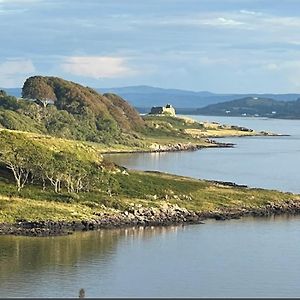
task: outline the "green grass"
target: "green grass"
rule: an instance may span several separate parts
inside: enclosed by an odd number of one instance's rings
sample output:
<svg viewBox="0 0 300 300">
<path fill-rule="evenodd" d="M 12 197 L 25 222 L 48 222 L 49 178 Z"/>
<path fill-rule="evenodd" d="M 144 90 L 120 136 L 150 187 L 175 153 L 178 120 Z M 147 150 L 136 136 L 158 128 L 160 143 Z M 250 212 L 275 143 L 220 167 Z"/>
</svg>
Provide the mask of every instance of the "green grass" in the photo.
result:
<svg viewBox="0 0 300 300">
<path fill-rule="evenodd" d="M 222 210 L 226 209 L 257 208 L 266 206 L 270 202 L 278 203 L 290 200 L 300 200 L 300 196 L 276 191 L 224 186 L 207 181 L 155 172 L 148 172 L 130 171 L 128 176 L 118 172 L 112 176 L 117 183 L 112 196 L 108 196 L 104 191 L 83 192 L 76 194 L 68 193 L 64 190 L 58 194 L 54 192 L 52 187 L 48 186 L 43 190 L 40 184 L 28 184 L 21 192 L 17 192 L 12 175 L 8 170 L 0 166 L 0 222 L 14 222 L 19 219 L 36 220 L 64 220 L 89 219 L 94 217 L 94 213 L 101 211 L 114 212 L 118 210 L 123 211 L 129 209 L 132 205 L 137 204 L 147 207 L 160 207 L 166 204 L 172 204 L 192 210 L 205 212 Z M 112 151 L 129 151 L 134 149 L 125 145 L 111 146 L 56 138 L 41 134 L 16 131 L 8 131 L 12 134 L 20 133 L 29 139 L 33 140 L 40 145 L 53 151 L 65 151 L 75 155 L 79 160 L 92 162 L 101 161 L 104 167 L 106 162 L 102 160 L 101 152 Z M 164 124 L 158 132 L 163 132 L 157 137 L 148 135 L 143 141 L 145 145 L 153 141 L 164 143 L 176 143 L 184 141 L 192 141 L 198 144 L 204 141 L 182 133 L 182 126 L 193 127 L 197 130 L 201 130 L 199 123 L 193 125 L 193 122 L 187 121 L 187 125 L 183 125 L 184 120 L 171 117 L 150 117 L 151 122 L 156 119 Z M 136 152 L 142 149 L 136 146 Z M 168 135 L 168 129 L 172 134 Z"/>
<path fill-rule="evenodd" d="M 0 129 L 1 130 L 9 131 L 8 132 L 13 135 L 16 134 L 22 134 L 26 138 L 33 141 L 39 145 L 49 149 L 55 152 L 62 151 L 70 153 L 76 155 L 77 158 L 84 161 L 101 161 L 102 159 L 101 150 L 91 143 L 65 139 L 52 137 L 52 136 L 35 133 L 29 132 L 20 131 L 4 129 Z"/>
<path fill-rule="evenodd" d="M 12 199 L 0 196 L 0 222 L 14 223 L 19 220 L 38 221 L 46 220 L 57 221 L 71 221 L 91 219 L 94 217 L 93 212 L 96 210 L 81 204 L 74 204 L 58 203 L 54 201 L 47 201 L 35 200 L 24 198 L 12 198 Z"/>
<path fill-rule="evenodd" d="M 151 203 L 166 201 L 166 195 L 168 203 L 176 204 L 195 211 L 201 211 L 216 210 L 225 208 L 258 208 L 264 206 L 270 202 L 284 202 L 291 199 L 300 200 L 300 196 L 273 190 L 225 186 L 207 181 L 203 180 L 198 180 L 187 177 L 178 176 L 161 173 L 149 172 L 131 172 L 129 176 L 121 181 L 122 191 L 122 196 L 145 199 L 150 199 L 146 195 L 152 196 L 156 195 L 157 199 Z"/>
<path fill-rule="evenodd" d="M 283 193 L 278 191 L 224 186 L 207 181 L 155 172 L 149 172 L 131 171 L 128 176 L 119 174 L 115 176 L 119 182 L 120 187 L 116 194 L 110 197 L 99 192 L 81 193 L 75 195 L 65 194 L 56 194 L 48 187 L 45 191 L 41 191 L 39 186 L 28 186 L 18 194 L 13 183 L 6 183 L 0 180 L 0 222 L 14 222 L 19 219 L 34 220 L 74 220 L 91 219 L 95 217 L 94 213 L 106 211 L 112 213 L 126 210 L 133 205 L 139 204 L 144 207 L 161 207 L 166 204 L 172 204 L 195 211 L 207 212 L 210 211 L 221 211 L 225 209 L 258 208 L 264 207 L 269 203 L 282 203 L 288 200 L 295 200 L 300 201 L 300 196 L 288 193 Z"/>
<path fill-rule="evenodd" d="M 144 139 L 150 143 L 168 144 L 185 143 L 190 143 L 204 146 L 205 147 L 210 147 L 215 144 L 207 143 L 207 138 L 212 137 L 240 136 L 251 135 L 259 135 L 259 133 L 254 131 L 246 131 L 236 126 L 235 127 L 224 125 L 217 123 L 201 122 L 182 116 L 175 116 L 177 117 L 167 116 L 147 115 L 143 116 L 146 126 L 143 132 Z"/>
</svg>

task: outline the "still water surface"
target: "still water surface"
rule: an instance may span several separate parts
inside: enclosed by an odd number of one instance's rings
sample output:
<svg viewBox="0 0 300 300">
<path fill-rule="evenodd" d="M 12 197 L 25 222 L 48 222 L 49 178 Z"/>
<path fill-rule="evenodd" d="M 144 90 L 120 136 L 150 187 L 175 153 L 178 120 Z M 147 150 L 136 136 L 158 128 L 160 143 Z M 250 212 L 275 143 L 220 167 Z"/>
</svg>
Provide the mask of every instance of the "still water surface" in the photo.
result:
<svg viewBox="0 0 300 300">
<path fill-rule="evenodd" d="M 243 297 L 289 297 L 300 297 L 300 261 L 299 257 L 300 241 L 299 229 L 300 225 L 300 217 L 278 217 L 276 218 L 245 218 L 240 220 L 220 221 L 210 221 L 203 225 L 196 225 L 161 228 L 105 230 L 95 232 L 79 233 L 66 237 L 44 238 L 13 237 L 9 236 L 0 237 L 0 297 L 77 297 L 78 291 L 81 287 L 85 289 L 86 297 Z"/>
<path fill-rule="evenodd" d="M 192 118 L 200 120 L 216 121 L 224 124 L 231 124 L 243 126 L 259 131 L 261 130 L 290 135 L 282 137 L 245 137 L 227 138 L 217 139 L 220 141 L 234 143 L 236 148 L 224 148 L 206 149 L 190 152 L 154 153 L 124 154 L 119 154 L 107 155 L 106 157 L 121 165 L 132 169 L 145 170 L 153 170 L 194 177 L 196 178 L 229 181 L 254 187 L 258 187 L 300 193 L 300 175 L 299 171 L 300 167 L 300 120 L 284 120 L 253 118 L 225 117 L 197 116 L 191 116 Z"/>
<path fill-rule="evenodd" d="M 299 256 L 300 244 L 300 217 L 281 216 L 274 218 L 244 218 L 240 220 L 220 221 L 209 221 L 202 225 L 147 228 L 135 228 L 79 233 L 67 237 L 36 238 L 5 236 L 0 237 L 0 297 L 77 297 L 80 288 L 84 288 L 88 297 L 300 297 L 300 260 Z M 139 169 L 158 170 L 201 178 L 231 181 L 256 186 L 280 189 L 299 193 L 299 154 L 300 148 L 299 121 L 206 117 L 198 119 L 212 120 L 245 126 L 255 129 L 272 131 L 291 134 L 291 137 L 261 138 L 238 138 L 222 140 L 236 142 L 236 149 L 213 149 L 182 153 L 117 155 L 113 159 L 129 167 Z"/>
</svg>

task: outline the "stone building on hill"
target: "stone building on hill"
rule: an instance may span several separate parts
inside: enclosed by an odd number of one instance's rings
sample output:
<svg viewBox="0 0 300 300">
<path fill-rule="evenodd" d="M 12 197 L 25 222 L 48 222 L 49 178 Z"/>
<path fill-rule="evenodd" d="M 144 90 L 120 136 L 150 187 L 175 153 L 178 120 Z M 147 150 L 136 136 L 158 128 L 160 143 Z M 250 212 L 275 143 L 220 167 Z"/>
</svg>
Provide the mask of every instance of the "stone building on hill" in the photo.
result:
<svg viewBox="0 0 300 300">
<path fill-rule="evenodd" d="M 165 105 L 167 106 L 160 107 L 156 106 L 151 108 L 151 110 L 150 114 L 166 115 L 175 116 L 176 113 L 174 107 L 170 104 Z"/>
</svg>

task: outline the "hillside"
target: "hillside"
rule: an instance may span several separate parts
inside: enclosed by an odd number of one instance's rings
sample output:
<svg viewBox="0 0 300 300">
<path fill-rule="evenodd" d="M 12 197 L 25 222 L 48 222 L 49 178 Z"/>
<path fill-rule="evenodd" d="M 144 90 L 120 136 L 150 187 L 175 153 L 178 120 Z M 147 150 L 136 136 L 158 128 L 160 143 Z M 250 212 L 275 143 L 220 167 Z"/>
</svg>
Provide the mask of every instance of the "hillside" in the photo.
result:
<svg viewBox="0 0 300 300">
<path fill-rule="evenodd" d="M 88 87 L 84 87 L 76 83 L 55 77 L 47 77 L 35 76 L 27 79 L 24 84 L 22 91 L 23 98 L 40 99 L 38 100 L 48 99 L 53 100 L 56 107 L 61 110 L 65 110 L 72 114 L 92 113 L 97 117 L 116 122 L 119 127 L 126 130 L 135 129 L 144 125 L 142 119 L 136 111 L 124 100 L 119 96 L 109 93 L 103 95 Z"/>
<path fill-rule="evenodd" d="M 100 94 L 88 87 L 84 87 L 78 84 L 54 77 L 47 77 L 35 76 L 27 79 L 24 84 L 22 92 L 23 98 L 8 96 L 4 91 L 0 93 L 0 128 L 23 131 L 38 134 L 49 135 L 60 138 L 89 142 L 93 143 L 104 152 L 117 151 L 160 151 L 193 149 L 201 147 L 214 147 L 222 145 L 206 139 L 209 137 L 244 135 L 257 135 L 266 134 L 238 128 L 225 128 L 220 125 L 218 129 L 208 124 L 204 126 L 198 122 L 188 122 L 179 118 L 170 118 L 158 116 L 140 116 L 137 111 L 118 95 L 110 93 Z"/>
<path fill-rule="evenodd" d="M 296 101 L 279 101 L 272 99 L 267 98 L 249 97 L 244 98 L 235 100 L 206 106 L 206 107 L 197 109 L 197 114 L 206 115 L 231 116 L 258 116 L 262 117 L 283 118 L 297 119 L 300 118 L 300 98 Z"/>
<path fill-rule="evenodd" d="M 214 218 L 218 219 L 235 218 L 245 215 L 267 215 L 273 212 L 280 213 L 299 210 L 300 204 L 299 195 L 259 189 L 252 189 L 228 183 L 213 182 L 155 172 L 145 172 L 131 171 L 108 162 L 100 156 L 96 149 L 81 142 L 74 142 L 35 134 L 5 130 L 0 130 L 1 147 L 0 152 L 0 234 L 21 234 L 35 236 L 44 236 L 61 234 L 76 230 L 86 230 L 104 227 L 120 226 L 149 225 L 168 225 L 176 223 L 196 223 L 205 218 Z"/>
<path fill-rule="evenodd" d="M 135 145 L 140 143 L 138 137 L 133 133 L 142 129 L 145 125 L 138 112 L 119 96 L 112 94 L 100 94 L 88 87 L 84 87 L 78 84 L 55 77 L 47 77 L 35 76 L 27 79 L 24 84 L 22 91 L 23 99 L 19 99 L 12 96 L 7 96 L 4 92 L 0 97 L 0 127 L 16 130 L 47 134 L 63 138 L 81 140 L 109 144 L 122 144 Z"/>
</svg>

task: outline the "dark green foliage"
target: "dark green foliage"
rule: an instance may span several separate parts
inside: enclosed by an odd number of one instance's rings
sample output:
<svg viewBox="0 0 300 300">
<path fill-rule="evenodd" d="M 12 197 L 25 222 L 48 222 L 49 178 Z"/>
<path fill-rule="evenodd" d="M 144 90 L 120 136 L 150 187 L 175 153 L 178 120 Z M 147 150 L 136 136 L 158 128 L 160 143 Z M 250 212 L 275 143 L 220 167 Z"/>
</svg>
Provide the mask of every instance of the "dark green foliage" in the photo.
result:
<svg viewBox="0 0 300 300">
<path fill-rule="evenodd" d="M 41 100 L 45 100 L 47 99 L 55 101 L 56 100 L 56 96 L 53 90 L 43 79 L 43 77 L 37 76 L 36 76 L 34 81 L 32 80 L 27 80 L 23 87 L 22 92 L 22 96 L 25 98 L 29 98 Z"/>
<path fill-rule="evenodd" d="M 16 98 L 12 96 L 7 96 L 5 92 L 4 93 L 4 94 L 0 92 L 0 106 L 4 108 L 5 109 L 13 110 L 17 110 L 19 108 L 19 104 L 18 103 L 17 98 Z"/>
<path fill-rule="evenodd" d="M 6 97 L 7 95 L 7 94 L 4 90 L 0 90 L 0 99 L 2 97 Z"/>
<path fill-rule="evenodd" d="M 119 130 L 133 130 L 143 125 L 143 121 L 135 109 L 132 108 L 128 103 L 118 96 L 109 94 L 105 95 L 98 94 L 98 93 L 90 88 L 84 87 L 78 84 L 55 77 L 47 77 L 35 76 L 27 79 L 23 87 L 23 98 L 49 98 L 53 100 L 56 107 L 60 110 L 65 110 L 74 115 L 81 114 L 85 108 L 89 108 L 96 118 L 110 119 L 111 124 L 119 128 Z"/>
<path fill-rule="evenodd" d="M 32 100 L 24 100 L 15 98 L 2 93 L 0 97 L 0 127 L 15 130 L 49 134 L 57 137 L 95 142 L 110 145 L 119 144 L 132 145 L 140 145 L 139 139 L 135 136 L 133 127 L 139 128 L 142 127 L 143 121 L 137 112 L 132 108 L 122 99 L 114 95 L 109 95 L 109 99 L 88 88 L 56 78 L 33 77 L 27 80 L 23 89 L 23 95 Z M 49 99 L 54 101 L 54 105 L 47 102 Z"/>
<path fill-rule="evenodd" d="M 214 104 L 205 107 L 197 110 L 197 113 L 207 115 L 216 115 L 239 116 L 245 114 L 249 116 L 260 115 L 258 116 L 277 118 L 293 118 L 297 119 L 300 118 L 300 98 L 296 101 L 278 101 L 273 99 L 252 97 L 245 97 L 247 98 L 238 99 L 231 101 Z"/>
</svg>

